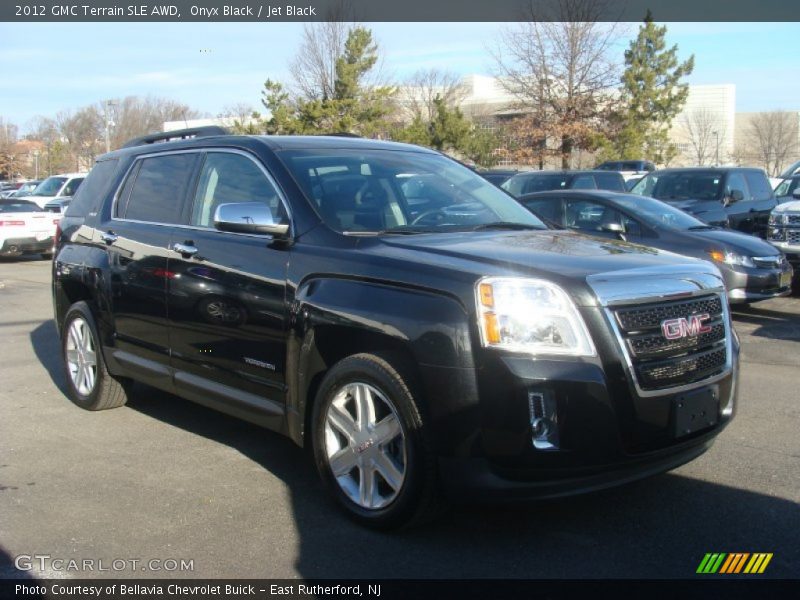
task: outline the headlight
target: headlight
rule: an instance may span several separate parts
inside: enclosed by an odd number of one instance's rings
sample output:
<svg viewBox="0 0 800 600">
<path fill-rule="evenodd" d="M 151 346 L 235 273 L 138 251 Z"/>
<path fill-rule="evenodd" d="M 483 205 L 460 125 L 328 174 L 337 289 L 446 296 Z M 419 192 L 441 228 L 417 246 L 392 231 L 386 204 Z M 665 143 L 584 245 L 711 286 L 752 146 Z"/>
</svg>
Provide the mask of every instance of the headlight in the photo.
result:
<svg viewBox="0 0 800 600">
<path fill-rule="evenodd" d="M 751 257 L 740 255 L 736 253 L 728 251 L 718 251 L 716 250 L 709 253 L 711 257 L 714 261 L 723 263 L 734 266 L 741 266 L 754 268 L 756 266 Z"/>
<path fill-rule="evenodd" d="M 777 225 L 784 224 L 786 220 L 784 217 L 785 215 L 781 214 L 771 213 L 769 217 L 769 225 Z"/>
<path fill-rule="evenodd" d="M 494 347 L 530 354 L 555 354 L 577 356 L 595 356 L 595 350 L 587 329 L 574 304 L 566 293 L 558 286 L 544 280 L 500 277 L 491 277 L 480 280 L 475 290 L 482 344 L 486 347 Z"/>
</svg>

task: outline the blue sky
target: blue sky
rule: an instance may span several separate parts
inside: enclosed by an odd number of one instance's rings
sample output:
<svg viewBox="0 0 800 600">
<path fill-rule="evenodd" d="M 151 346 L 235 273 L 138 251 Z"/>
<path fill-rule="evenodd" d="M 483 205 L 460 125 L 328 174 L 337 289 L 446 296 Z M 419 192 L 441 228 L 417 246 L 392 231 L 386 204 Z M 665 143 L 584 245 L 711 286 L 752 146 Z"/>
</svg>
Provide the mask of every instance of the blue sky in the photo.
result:
<svg viewBox="0 0 800 600">
<path fill-rule="evenodd" d="M 146 24 L 124 23 L 31 23 L 17 24 L 1 23 L 0 34 L 0 116 L 24 129 L 36 115 L 49 116 L 107 98 L 150 94 L 179 100 L 205 113 L 217 114 L 227 105 L 245 101 L 257 107 L 265 78 L 286 79 L 286 65 L 298 47 L 302 25 L 291 23 L 166 23 Z M 700 84 L 735 83 L 737 111 L 784 109 L 800 110 L 800 70 L 796 64 L 800 51 L 800 23 L 669 23 L 668 41 L 678 44 L 682 58 L 695 53 L 696 67 L 689 83 Z M 504 25 L 496 23 L 376 23 L 370 25 L 385 51 L 385 70 L 400 79 L 420 68 L 438 67 L 462 74 L 476 73 L 491 74 L 494 67 L 486 49 L 494 45 Z M 628 31 L 634 36 L 638 24 L 630 24 Z M 626 41 L 619 43 L 620 61 Z"/>
</svg>

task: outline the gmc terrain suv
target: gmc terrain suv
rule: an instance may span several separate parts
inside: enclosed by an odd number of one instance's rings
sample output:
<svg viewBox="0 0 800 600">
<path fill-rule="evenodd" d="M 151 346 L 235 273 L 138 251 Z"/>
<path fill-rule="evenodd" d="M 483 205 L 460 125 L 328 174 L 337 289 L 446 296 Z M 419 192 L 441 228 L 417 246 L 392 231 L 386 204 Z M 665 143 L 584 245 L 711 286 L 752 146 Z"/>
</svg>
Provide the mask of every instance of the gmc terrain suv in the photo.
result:
<svg viewBox="0 0 800 600">
<path fill-rule="evenodd" d="M 719 271 L 710 263 L 615 240 L 596 240 L 577 233 L 549 229 L 514 199 L 462 165 L 435 152 L 413 146 L 353 138 L 229 136 L 205 128 L 144 137 L 100 158 L 62 219 L 53 266 L 54 305 L 70 398 L 88 411 L 124 405 L 132 379 L 265 426 L 311 448 L 321 477 L 344 510 L 362 523 L 386 529 L 434 514 L 441 492 L 509 498 L 553 497 L 607 487 L 671 469 L 702 454 L 735 413 L 739 348 Z M 403 195 L 403 184 L 415 176 L 437 185 L 419 186 L 413 204 Z M 427 187 L 437 191 L 428 199 L 419 194 Z"/>
</svg>

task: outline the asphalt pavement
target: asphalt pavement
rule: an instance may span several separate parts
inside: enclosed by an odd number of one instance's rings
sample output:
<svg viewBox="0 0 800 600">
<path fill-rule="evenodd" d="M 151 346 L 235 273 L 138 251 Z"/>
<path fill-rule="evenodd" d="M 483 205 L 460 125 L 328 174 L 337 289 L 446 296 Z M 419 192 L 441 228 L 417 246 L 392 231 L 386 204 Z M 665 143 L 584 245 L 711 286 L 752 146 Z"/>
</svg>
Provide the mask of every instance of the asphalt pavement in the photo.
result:
<svg viewBox="0 0 800 600">
<path fill-rule="evenodd" d="M 38 260 L 0 260 L 0 576 L 65 577 L 385 578 L 691 578 L 706 552 L 773 552 L 765 577 L 800 578 L 800 297 L 771 300 L 734 313 L 735 325 L 744 346 L 738 416 L 703 457 L 667 474 L 588 496 L 511 506 L 457 506 L 432 525 L 388 535 L 362 529 L 346 519 L 324 493 L 307 454 L 282 437 L 139 384 L 125 408 L 93 413 L 78 409 L 66 398 L 51 304 L 49 262 Z"/>
</svg>

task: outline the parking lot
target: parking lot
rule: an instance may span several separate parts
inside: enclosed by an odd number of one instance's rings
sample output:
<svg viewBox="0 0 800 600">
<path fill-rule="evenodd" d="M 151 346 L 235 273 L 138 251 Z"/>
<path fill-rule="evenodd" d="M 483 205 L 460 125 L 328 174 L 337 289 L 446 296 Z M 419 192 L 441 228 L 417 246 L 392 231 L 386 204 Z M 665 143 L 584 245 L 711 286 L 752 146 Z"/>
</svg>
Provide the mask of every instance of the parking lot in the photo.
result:
<svg viewBox="0 0 800 600">
<path fill-rule="evenodd" d="M 358 528 L 343 517 L 325 494 L 307 455 L 286 439 L 144 386 L 137 386 L 132 401 L 124 408 L 94 414 L 77 409 L 65 397 L 55 326 L 52 319 L 49 262 L 38 260 L 0 261 L 0 555 L 0 576 L 15 576 L 14 556 L 45 555 L 66 560 L 128 561 L 124 570 L 75 572 L 35 566 L 30 576 L 59 577 L 98 576 L 268 578 L 690 578 L 706 552 L 774 552 L 765 576 L 800 578 L 800 355 L 800 297 L 773 300 L 735 312 L 735 325 L 744 346 L 738 417 L 703 457 L 670 473 L 593 495 L 518 506 L 458 506 L 431 526 L 393 534 L 380 534 Z M 178 572 L 163 568 L 170 561 L 191 561 L 192 568 Z"/>
</svg>

